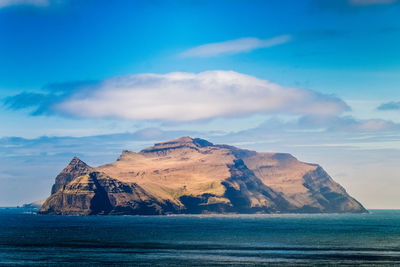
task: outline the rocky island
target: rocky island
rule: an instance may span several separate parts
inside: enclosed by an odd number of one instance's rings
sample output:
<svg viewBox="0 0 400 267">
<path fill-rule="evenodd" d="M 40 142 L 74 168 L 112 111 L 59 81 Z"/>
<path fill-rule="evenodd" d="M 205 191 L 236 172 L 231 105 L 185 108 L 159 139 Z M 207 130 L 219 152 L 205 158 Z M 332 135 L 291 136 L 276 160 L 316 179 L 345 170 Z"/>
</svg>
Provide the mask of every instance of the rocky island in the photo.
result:
<svg viewBox="0 0 400 267">
<path fill-rule="evenodd" d="M 357 201 L 353 198 L 318 165 L 301 162 L 291 155 L 282 153 L 259 153 L 226 145 L 215 145 L 203 139 L 186 137 L 160 143 L 139 152 L 123 151 L 120 157 L 115 162 L 97 167 L 92 167 L 75 157 L 69 164 L 56 178 L 50 195 L 43 204 L 39 214 L 80 215 L 153 215 L 176 214 L 232 213 L 243 214 L 266 213 L 360 213 L 368 211 Z"/>
</svg>

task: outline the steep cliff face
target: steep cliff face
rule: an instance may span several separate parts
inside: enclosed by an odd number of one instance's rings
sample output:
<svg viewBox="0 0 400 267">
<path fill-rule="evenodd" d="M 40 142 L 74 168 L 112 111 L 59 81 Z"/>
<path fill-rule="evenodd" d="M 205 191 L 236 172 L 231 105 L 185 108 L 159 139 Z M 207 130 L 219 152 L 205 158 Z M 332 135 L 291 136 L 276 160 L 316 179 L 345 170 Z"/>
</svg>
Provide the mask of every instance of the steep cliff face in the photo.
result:
<svg viewBox="0 0 400 267">
<path fill-rule="evenodd" d="M 307 213 L 346 212 L 366 212 L 362 205 L 354 199 L 319 166 L 301 162 L 289 154 L 275 153 L 260 153 L 224 145 L 215 145 L 203 139 L 185 137 L 157 144 L 138 153 L 125 150 L 116 162 L 94 168 L 87 165 L 77 158 L 73 159 L 69 165 L 57 176 L 51 195 L 42 206 L 40 214 L 77 214 L 82 215 L 99 214 L 183 214 L 218 213 Z"/>
</svg>

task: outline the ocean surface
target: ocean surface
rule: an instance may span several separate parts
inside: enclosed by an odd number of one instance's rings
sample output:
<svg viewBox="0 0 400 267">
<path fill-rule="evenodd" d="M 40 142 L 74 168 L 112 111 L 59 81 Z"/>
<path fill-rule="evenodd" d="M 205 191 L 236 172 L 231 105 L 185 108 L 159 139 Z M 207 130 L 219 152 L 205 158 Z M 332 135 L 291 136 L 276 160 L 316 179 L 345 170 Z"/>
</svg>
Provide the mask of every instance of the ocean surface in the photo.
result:
<svg viewBox="0 0 400 267">
<path fill-rule="evenodd" d="M 293 266 L 334 265 L 385 265 L 389 266 L 400 265 L 400 210 L 372 210 L 370 214 L 291 215 L 198 216 L 51 216 L 37 215 L 23 209 L 9 208 L 0 208 L 0 266 L 92 266 L 97 265 L 122 266 L 183 266 L 222 265 L 229 266 L 288 265 Z"/>
</svg>

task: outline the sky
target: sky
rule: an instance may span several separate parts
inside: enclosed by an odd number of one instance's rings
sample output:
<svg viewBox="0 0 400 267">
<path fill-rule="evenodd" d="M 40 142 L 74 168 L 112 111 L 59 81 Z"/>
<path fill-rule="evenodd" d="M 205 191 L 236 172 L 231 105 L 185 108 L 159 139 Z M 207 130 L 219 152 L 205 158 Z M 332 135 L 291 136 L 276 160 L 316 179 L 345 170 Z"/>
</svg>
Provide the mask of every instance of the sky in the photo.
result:
<svg viewBox="0 0 400 267">
<path fill-rule="evenodd" d="M 94 166 L 114 161 L 124 149 L 137 151 L 158 142 L 185 136 L 200 137 L 216 143 L 224 143 L 259 151 L 275 151 L 291 153 L 301 161 L 318 163 L 353 196 L 368 208 L 400 208 L 400 166 L 400 24 L 400 0 L 305 0 L 235 1 L 187 0 L 174 1 L 47 0 L 0 0 L 0 206 L 14 206 L 46 198 L 56 175 L 75 156 Z"/>
</svg>

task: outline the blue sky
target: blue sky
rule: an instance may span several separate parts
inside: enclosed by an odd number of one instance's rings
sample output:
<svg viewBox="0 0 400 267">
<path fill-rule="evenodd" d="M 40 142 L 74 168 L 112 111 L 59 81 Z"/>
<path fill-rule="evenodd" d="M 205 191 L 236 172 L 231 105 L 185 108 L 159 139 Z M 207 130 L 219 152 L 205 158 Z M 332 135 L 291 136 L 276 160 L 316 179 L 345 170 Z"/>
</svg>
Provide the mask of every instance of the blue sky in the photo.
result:
<svg viewBox="0 0 400 267">
<path fill-rule="evenodd" d="M 257 150 L 290 152 L 302 160 L 321 163 L 348 191 L 368 207 L 398 208 L 399 198 L 393 188 L 400 185 L 396 163 L 400 151 L 400 36 L 399 1 L 392 0 L 229 1 L 183 1 L 0 0 L 0 158 L 0 206 L 19 204 L 46 197 L 54 177 L 75 153 L 94 166 L 115 159 L 122 148 L 137 150 L 153 142 L 186 135 L 205 137 L 215 142 L 230 143 Z M 94 142 L 100 137 L 106 146 L 102 149 Z M 13 196 L 6 193 L 12 190 L 18 192 Z"/>
</svg>

